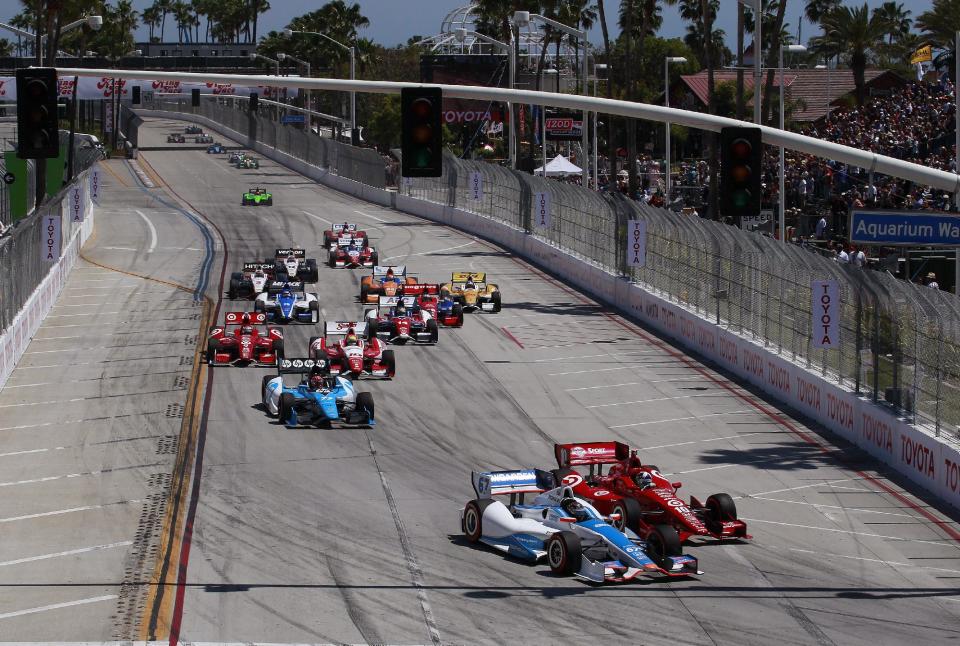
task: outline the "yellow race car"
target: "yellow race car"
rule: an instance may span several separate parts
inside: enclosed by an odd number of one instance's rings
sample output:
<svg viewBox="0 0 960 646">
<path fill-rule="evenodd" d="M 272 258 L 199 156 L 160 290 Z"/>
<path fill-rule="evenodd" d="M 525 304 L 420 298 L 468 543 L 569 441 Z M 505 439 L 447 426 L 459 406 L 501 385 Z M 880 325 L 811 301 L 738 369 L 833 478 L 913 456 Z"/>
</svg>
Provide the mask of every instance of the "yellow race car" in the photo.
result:
<svg viewBox="0 0 960 646">
<path fill-rule="evenodd" d="M 440 292 L 441 297 L 448 297 L 461 304 L 463 311 L 466 312 L 478 310 L 486 312 L 501 312 L 501 294 L 497 284 L 486 283 L 486 274 L 482 272 L 453 272 L 450 282 L 442 285 Z"/>
</svg>

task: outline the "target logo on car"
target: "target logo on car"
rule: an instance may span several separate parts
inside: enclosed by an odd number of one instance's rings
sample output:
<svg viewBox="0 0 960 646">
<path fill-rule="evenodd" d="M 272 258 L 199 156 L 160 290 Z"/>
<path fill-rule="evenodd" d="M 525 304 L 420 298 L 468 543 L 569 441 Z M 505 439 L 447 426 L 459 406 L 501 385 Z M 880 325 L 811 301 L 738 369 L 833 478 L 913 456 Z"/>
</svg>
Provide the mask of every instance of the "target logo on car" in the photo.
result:
<svg viewBox="0 0 960 646">
<path fill-rule="evenodd" d="M 574 487 L 578 485 L 583 482 L 583 478 L 578 474 L 569 474 L 562 478 L 561 482 L 563 486 Z"/>
</svg>

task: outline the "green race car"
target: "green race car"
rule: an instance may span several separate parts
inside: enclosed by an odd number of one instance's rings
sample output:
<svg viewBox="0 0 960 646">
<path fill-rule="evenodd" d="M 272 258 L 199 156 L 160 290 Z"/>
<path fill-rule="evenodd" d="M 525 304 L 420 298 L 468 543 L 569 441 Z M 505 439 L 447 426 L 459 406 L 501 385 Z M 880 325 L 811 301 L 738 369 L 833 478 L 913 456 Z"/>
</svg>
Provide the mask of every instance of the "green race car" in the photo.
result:
<svg viewBox="0 0 960 646">
<path fill-rule="evenodd" d="M 259 163 L 258 159 L 250 157 L 245 157 L 240 159 L 237 165 L 237 168 L 246 169 L 259 169 Z"/>
<path fill-rule="evenodd" d="M 259 205 L 272 206 L 273 202 L 272 193 L 269 192 L 262 188 L 256 187 L 258 188 L 252 188 L 243 194 L 242 201 L 242 206 L 253 205 Z"/>
</svg>

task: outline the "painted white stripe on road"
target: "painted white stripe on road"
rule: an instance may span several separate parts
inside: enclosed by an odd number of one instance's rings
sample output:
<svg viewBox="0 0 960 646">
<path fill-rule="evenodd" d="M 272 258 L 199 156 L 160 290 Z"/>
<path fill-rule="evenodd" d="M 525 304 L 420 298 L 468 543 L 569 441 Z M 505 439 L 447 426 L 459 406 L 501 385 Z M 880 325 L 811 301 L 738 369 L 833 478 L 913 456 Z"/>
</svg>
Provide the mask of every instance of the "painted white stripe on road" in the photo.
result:
<svg viewBox="0 0 960 646">
<path fill-rule="evenodd" d="M 621 366 L 623 367 L 584 370 L 567 372 L 546 374 L 546 376 L 562 376 L 583 374 L 615 371 L 632 369 L 637 366 Z"/>
<path fill-rule="evenodd" d="M 24 563 L 50 559 L 102 550 L 133 545 L 133 541 L 123 541 L 114 543 L 93 546 L 81 548 L 60 552 L 40 555 L 18 559 L 0 562 L 0 567 L 15 565 Z"/>
<path fill-rule="evenodd" d="M 615 384 L 609 385 L 601 385 L 588 387 L 584 387 L 565 389 L 565 392 L 574 392 L 579 391 L 612 388 L 627 386 L 639 385 L 643 385 L 643 383 L 651 383 L 649 382 L 628 382 L 626 383 Z"/>
<path fill-rule="evenodd" d="M 465 247 L 475 244 L 475 240 L 470 242 L 454 246 L 423 252 L 408 254 L 398 255 L 380 259 L 383 262 L 399 258 L 407 258 L 417 256 L 424 256 L 451 250 L 459 249 Z"/>
<path fill-rule="evenodd" d="M 54 400 L 38 402 L 28 402 L 13 404 L 6 404 L 0 405 L 0 408 L 8 408 L 28 406 L 44 405 L 66 403 L 82 401 L 86 400 L 88 398 L 73 398 L 68 400 Z"/>
<path fill-rule="evenodd" d="M 864 537 L 880 538 L 886 540 L 924 544 L 956 548 L 955 543 L 898 537 L 865 532 L 861 532 L 850 530 L 814 526 L 759 519 L 739 517 L 742 520 L 753 522 L 771 524 L 781 526 L 807 529 L 825 532 L 838 533 Z"/>
<path fill-rule="evenodd" d="M 800 501 L 796 501 L 772 498 L 760 496 L 750 496 L 750 499 L 754 499 L 779 503 L 809 506 L 819 510 L 820 508 L 831 509 L 836 509 L 848 512 L 854 512 L 896 516 L 904 517 L 913 519 L 925 525 L 931 522 L 920 517 L 904 513 L 884 511 L 854 507 L 848 507 Z"/>
<path fill-rule="evenodd" d="M 135 499 L 110 503 L 106 503 L 98 505 L 91 505 L 51 511 L 4 518 L 0 518 L 0 523 L 7 523 L 46 517 L 56 516 L 85 511 L 95 510 L 117 505 L 128 504 L 135 504 L 144 502 L 143 500 Z"/>
<path fill-rule="evenodd" d="M 0 619 L 4 619 L 43 612 L 75 606 L 98 602 L 118 599 L 118 595 L 104 595 L 100 596 L 48 605 L 39 607 L 4 613 L 0 614 Z"/>
<path fill-rule="evenodd" d="M 818 557 L 822 557 L 844 559 L 878 563 L 890 566 L 908 567 L 912 570 L 923 569 L 949 573 L 960 574 L 960 570 L 941 568 L 930 566 L 925 566 L 871 558 L 836 554 L 796 548 L 787 548 L 789 551 L 801 553 L 813 554 Z"/>
<path fill-rule="evenodd" d="M 59 446 L 52 448 L 46 448 L 26 450 L 17 451 L 4 453 L 0 453 L 0 458 L 5 457 L 9 457 L 21 455 L 32 454 L 65 449 L 66 447 Z"/>
<path fill-rule="evenodd" d="M 612 429 L 633 427 L 645 425 L 667 423 L 680 421 L 697 420 L 718 416 L 742 414 L 756 412 L 755 409 L 745 409 L 743 410 L 733 411 L 694 416 L 651 421 L 628 424 L 611 426 L 608 428 Z"/>
<path fill-rule="evenodd" d="M 568 360 L 573 360 L 589 358 L 593 358 L 608 357 L 613 356 L 608 353 L 603 354 L 585 355 L 575 356 L 561 357 L 545 359 L 539 359 L 534 361 L 535 363 L 544 362 L 550 362 Z"/>
<path fill-rule="evenodd" d="M 831 486 L 837 483 L 859 481 L 867 480 L 865 477 L 850 477 L 852 478 L 836 479 L 838 480 L 816 482 L 816 483 L 768 491 L 749 494 L 745 497 L 762 496 L 821 486 Z M 867 489 L 863 489 L 864 493 L 880 493 L 875 491 Z"/>
<path fill-rule="evenodd" d="M 106 246 L 102 248 L 106 250 L 130 251 L 135 252 L 139 250 L 136 248 L 124 247 L 110 246 Z"/>
<path fill-rule="evenodd" d="M 332 226 L 332 222 L 326 219 L 312 213 L 302 210 L 303 213 L 309 217 L 316 219 L 331 225 Z"/>
<path fill-rule="evenodd" d="M 363 216 L 368 217 L 382 223 L 386 223 L 390 220 L 385 220 L 373 215 L 357 210 L 353 211 L 358 214 Z"/>
<path fill-rule="evenodd" d="M 754 433 L 747 433 L 728 436 L 719 437 L 668 444 L 637 448 L 638 451 L 643 451 L 684 446 L 701 443 L 727 440 L 732 439 L 736 439 L 753 435 L 763 434 L 767 434 L 767 432 L 758 432 Z"/>
<path fill-rule="evenodd" d="M 585 408 L 590 409 L 627 405 L 648 403 L 702 397 L 715 397 L 719 396 L 726 397 L 726 394 L 710 393 L 695 394 L 671 397 L 665 397 L 642 400 L 637 400 L 604 404 L 585 406 Z"/>
<path fill-rule="evenodd" d="M 53 315 L 49 315 L 45 318 L 51 318 L 84 317 L 88 317 L 93 315 L 85 313 L 81 313 L 79 314 L 71 314 Z M 129 313 L 122 311 L 116 311 L 112 312 L 100 312 L 96 313 L 96 316 L 111 315 L 125 313 Z M 46 327 L 58 327 L 56 326 L 43 326 Z M 98 323 L 93 325 L 99 325 Z"/>
</svg>

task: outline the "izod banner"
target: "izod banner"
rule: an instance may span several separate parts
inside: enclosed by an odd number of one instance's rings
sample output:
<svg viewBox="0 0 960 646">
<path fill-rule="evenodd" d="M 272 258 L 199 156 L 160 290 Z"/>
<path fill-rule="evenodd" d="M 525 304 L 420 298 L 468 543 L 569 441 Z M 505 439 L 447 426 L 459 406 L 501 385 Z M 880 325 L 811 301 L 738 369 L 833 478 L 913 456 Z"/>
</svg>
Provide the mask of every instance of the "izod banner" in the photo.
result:
<svg viewBox="0 0 960 646">
<path fill-rule="evenodd" d="M 645 220 L 629 220 L 627 230 L 628 237 L 627 242 L 627 265 L 633 267 L 645 267 L 646 243 L 647 232 Z"/>
<path fill-rule="evenodd" d="M 537 228 L 549 228 L 551 225 L 550 194 L 546 192 L 539 192 L 534 194 L 534 215 L 535 219 L 534 226 Z"/>
<path fill-rule="evenodd" d="M 580 140 L 582 135 L 583 125 L 582 119 L 575 119 L 571 117 L 551 117 L 547 116 L 545 120 L 546 135 L 548 140 Z"/>
<path fill-rule="evenodd" d="M 813 280 L 812 285 L 812 320 L 811 325 L 814 347 L 823 348 L 834 348 L 839 347 L 839 320 L 840 316 L 839 285 L 837 281 L 829 280 Z"/>
<path fill-rule="evenodd" d="M 60 258 L 61 252 L 61 215 L 51 215 L 44 217 L 42 221 L 40 246 L 41 258 L 44 262 L 55 262 Z"/>
</svg>

